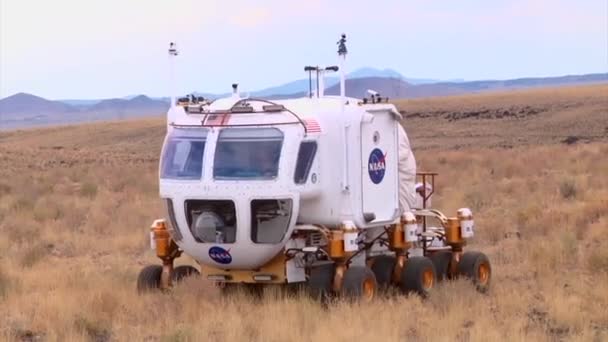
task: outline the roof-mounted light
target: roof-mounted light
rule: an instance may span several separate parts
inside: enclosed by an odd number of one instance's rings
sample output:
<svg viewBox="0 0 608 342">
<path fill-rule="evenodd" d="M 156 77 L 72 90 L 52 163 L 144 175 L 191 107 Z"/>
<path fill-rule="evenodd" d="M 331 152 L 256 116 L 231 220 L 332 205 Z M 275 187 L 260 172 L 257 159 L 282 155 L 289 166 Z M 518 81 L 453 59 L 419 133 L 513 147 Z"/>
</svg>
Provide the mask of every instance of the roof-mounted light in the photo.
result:
<svg viewBox="0 0 608 342">
<path fill-rule="evenodd" d="M 265 105 L 262 107 L 265 112 L 280 112 L 285 110 L 285 108 L 283 105 L 277 104 L 273 104 L 271 105 Z"/>
<path fill-rule="evenodd" d="M 254 112 L 254 111 L 253 107 L 249 106 L 235 106 L 230 109 L 231 114 L 232 113 L 250 113 Z"/>
</svg>

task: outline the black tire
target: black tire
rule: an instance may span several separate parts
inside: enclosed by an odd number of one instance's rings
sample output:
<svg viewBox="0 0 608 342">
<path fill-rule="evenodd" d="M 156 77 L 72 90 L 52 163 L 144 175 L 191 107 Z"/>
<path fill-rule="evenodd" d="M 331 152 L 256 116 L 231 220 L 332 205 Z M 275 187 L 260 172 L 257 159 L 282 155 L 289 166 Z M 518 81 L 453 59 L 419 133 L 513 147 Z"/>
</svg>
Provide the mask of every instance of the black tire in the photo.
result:
<svg viewBox="0 0 608 342">
<path fill-rule="evenodd" d="M 458 265 L 458 275 L 471 279 L 478 291 L 484 293 L 488 291 L 491 279 L 491 265 L 487 256 L 480 252 L 465 252 L 462 256 Z"/>
<path fill-rule="evenodd" d="M 191 266 L 187 265 L 184 265 L 174 268 L 173 272 L 172 279 L 174 283 L 178 283 L 185 279 L 185 278 L 193 276 L 199 276 L 200 272 L 195 268 Z"/>
<path fill-rule="evenodd" d="M 425 298 L 429 295 L 436 282 L 436 272 L 432 261 L 426 257 L 409 257 L 401 273 L 400 289 L 405 293 L 416 293 Z"/>
<path fill-rule="evenodd" d="M 437 280 L 439 282 L 451 278 L 451 276 L 449 273 L 450 264 L 452 259 L 452 251 L 439 251 L 429 256 L 435 268 Z"/>
<path fill-rule="evenodd" d="M 345 271 L 341 290 L 342 295 L 350 299 L 357 299 L 361 298 L 367 301 L 371 301 L 376 296 L 378 289 L 377 281 L 373 271 L 369 267 L 363 266 L 351 266 Z"/>
<path fill-rule="evenodd" d="M 138 277 L 137 282 L 137 289 L 138 293 L 143 293 L 159 289 L 160 285 L 162 270 L 162 266 L 158 265 L 148 265 L 141 270 Z"/>
<path fill-rule="evenodd" d="M 329 263 L 325 264 L 314 266 L 310 269 L 310 274 L 308 278 L 308 282 L 307 286 L 309 295 L 315 299 L 320 300 L 327 300 L 331 296 L 333 280 L 335 275 L 335 264 Z"/>
<path fill-rule="evenodd" d="M 394 270 L 396 262 L 396 258 L 394 256 L 386 255 L 381 255 L 374 258 L 371 268 L 376 278 L 377 284 L 379 288 L 383 290 L 387 289 L 392 283 L 392 277 Z"/>
</svg>

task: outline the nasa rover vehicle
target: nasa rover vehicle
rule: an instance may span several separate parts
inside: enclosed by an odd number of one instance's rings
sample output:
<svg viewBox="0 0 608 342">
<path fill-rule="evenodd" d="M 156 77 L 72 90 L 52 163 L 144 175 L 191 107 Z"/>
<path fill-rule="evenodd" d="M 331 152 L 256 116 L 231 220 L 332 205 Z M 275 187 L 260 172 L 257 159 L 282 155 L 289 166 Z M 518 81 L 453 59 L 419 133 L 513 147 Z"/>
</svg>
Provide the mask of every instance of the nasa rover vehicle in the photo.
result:
<svg viewBox="0 0 608 342">
<path fill-rule="evenodd" d="M 464 207 L 450 217 L 430 207 L 436 173 L 416 173 L 416 165 L 402 121 L 402 116 L 386 98 L 370 90 L 362 100 L 345 96 L 344 65 L 346 54 L 344 34 L 339 43 L 339 66 L 305 68 L 309 75 L 309 95 L 299 98 L 272 101 L 242 96 L 234 83 L 232 96 L 211 101 L 194 96 L 173 100 L 167 115 L 167 131 L 160 158 L 159 177 L 160 196 L 166 205 L 166 218 L 155 220 L 149 233 L 151 245 L 163 265 L 149 265 L 140 272 L 137 287 L 141 292 L 153 289 L 169 289 L 185 277 L 194 275 L 223 287 L 232 284 L 303 284 L 316 297 L 342 296 L 370 300 L 382 289 L 395 285 L 405 293 L 429 294 L 438 281 L 461 276 L 470 278 L 480 291 L 486 291 L 490 285 L 491 267 L 488 258 L 481 252 L 462 251 L 467 241 L 475 235 L 472 211 Z M 325 96 L 323 82 L 325 73 L 341 71 L 341 96 Z M 193 258 L 199 266 L 174 266 L 174 262 L 183 252 Z M 172 43 L 169 53 L 172 61 L 178 52 Z M 313 91 L 313 73 L 317 87 Z"/>
</svg>

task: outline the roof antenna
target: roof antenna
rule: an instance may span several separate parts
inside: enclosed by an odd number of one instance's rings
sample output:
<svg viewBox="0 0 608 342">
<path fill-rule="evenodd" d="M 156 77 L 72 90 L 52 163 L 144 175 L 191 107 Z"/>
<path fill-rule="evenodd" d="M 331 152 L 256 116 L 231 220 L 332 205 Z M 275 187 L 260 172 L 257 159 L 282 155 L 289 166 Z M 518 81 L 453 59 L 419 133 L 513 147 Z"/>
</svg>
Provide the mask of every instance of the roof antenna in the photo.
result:
<svg viewBox="0 0 608 342">
<path fill-rule="evenodd" d="M 174 107 L 176 103 L 175 98 L 175 69 L 174 64 L 175 64 L 174 60 L 176 56 L 178 56 L 179 52 L 178 54 L 177 46 L 174 42 L 170 42 L 170 46 L 169 47 L 168 52 L 170 63 L 170 83 L 171 101 L 170 108 Z"/>
<path fill-rule="evenodd" d="M 342 107 L 342 111 L 344 111 L 345 95 L 345 71 L 344 66 L 347 53 L 346 42 L 346 34 L 343 33 L 340 40 L 337 42 L 338 46 L 338 52 L 340 63 L 340 92 Z"/>
</svg>

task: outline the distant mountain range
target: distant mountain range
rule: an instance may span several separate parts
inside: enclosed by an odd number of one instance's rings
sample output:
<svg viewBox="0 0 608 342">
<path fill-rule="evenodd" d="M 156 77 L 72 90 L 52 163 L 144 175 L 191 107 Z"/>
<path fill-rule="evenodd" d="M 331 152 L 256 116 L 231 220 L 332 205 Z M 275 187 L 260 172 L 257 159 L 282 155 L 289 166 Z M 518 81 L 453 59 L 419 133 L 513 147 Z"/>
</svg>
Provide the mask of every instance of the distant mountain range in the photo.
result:
<svg viewBox="0 0 608 342">
<path fill-rule="evenodd" d="M 300 79 L 279 85 L 250 92 L 249 95 L 253 97 L 261 97 L 275 99 L 289 97 L 296 95 L 307 94 L 311 83 L 313 90 L 315 87 L 315 82 L 314 74 L 310 83 L 308 78 L 304 79 Z M 443 81 L 435 79 L 407 78 L 396 71 L 391 69 L 379 69 L 368 67 L 364 67 L 347 74 L 346 78 L 350 80 L 354 79 L 379 78 L 398 80 L 414 85 L 428 84 L 441 82 Z M 327 76 L 324 81 L 327 89 L 338 84 L 340 80 L 338 76 Z M 197 96 L 202 96 L 206 98 L 216 98 L 228 96 L 229 93 L 216 94 L 195 92 L 193 94 Z M 465 80 L 459 79 L 446 80 L 442 82 L 463 82 Z"/>
<path fill-rule="evenodd" d="M 103 120 L 111 120 L 165 114 L 169 106 L 168 101 L 156 100 L 143 95 L 137 96 L 129 100 L 123 99 L 111 99 L 92 102 L 69 103 L 48 100 L 37 96 L 25 93 L 19 93 L 0 100 L 0 129 L 6 129 L 31 126 L 65 124 Z"/>
<path fill-rule="evenodd" d="M 366 96 L 367 89 L 371 89 L 381 94 L 381 96 L 387 96 L 391 99 L 403 98 L 402 99 L 466 94 L 487 91 L 509 90 L 536 87 L 557 86 L 608 82 L 608 73 L 601 74 L 573 75 L 557 77 L 535 78 L 523 78 L 503 81 L 497 80 L 458 82 L 445 82 L 422 84 L 415 85 L 396 78 L 389 79 L 372 77 L 366 78 L 346 80 L 346 95 L 359 98 Z M 337 95 L 341 92 L 339 85 L 334 85 L 324 92 L 329 95 Z"/>
<path fill-rule="evenodd" d="M 169 107 L 169 98 L 151 98 L 144 95 L 131 95 L 118 99 L 84 99 L 48 100 L 31 94 L 19 93 L 0 100 L 0 129 L 7 129 L 30 126 L 73 123 L 102 120 L 109 120 L 156 115 L 163 115 Z M 464 94 L 495 90 L 517 89 L 534 87 L 567 85 L 608 82 L 608 73 L 537 78 L 524 78 L 508 80 L 465 81 L 459 80 L 440 81 L 429 79 L 408 79 L 392 69 L 361 68 L 347 75 L 346 84 L 346 96 L 360 98 L 367 96 L 367 90 L 371 89 L 391 99 L 402 98 L 413 98 Z M 248 96 L 275 99 L 307 96 L 309 87 L 309 79 L 300 79 L 280 85 L 250 92 Z M 326 88 L 325 93 L 329 95 L 339 95 L 339 79 L 335 77 L 326 77 L 325 82 Z M 219 94 L 193 92 L 195 95 L 213 99 L 229 95 L 229 93 Z M 313 77 L 313 91 L 315 82 Z"/>
</svg>

